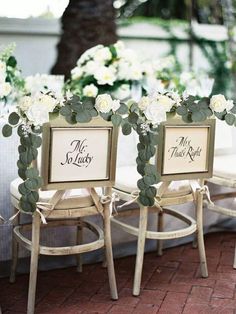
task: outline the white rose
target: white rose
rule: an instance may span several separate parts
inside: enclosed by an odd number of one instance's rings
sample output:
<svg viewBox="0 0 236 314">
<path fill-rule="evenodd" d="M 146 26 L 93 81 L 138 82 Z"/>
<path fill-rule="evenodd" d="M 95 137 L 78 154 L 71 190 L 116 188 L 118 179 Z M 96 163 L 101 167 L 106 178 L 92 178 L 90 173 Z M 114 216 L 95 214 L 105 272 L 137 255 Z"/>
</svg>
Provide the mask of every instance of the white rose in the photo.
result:
<svg viewBox="0 0 236 314">
<path fill-rule="evenodd" d="M 147 107 L 144 112 L 145 115 L 148 120 L 153 124 L 158 124 L 164 121 L 166 121 L 166 112 L 164 107 L 159 105 L 157 102 L 153 101 L 147 106 Z"/>
<path fill-rule="evenodd" d="M 5 97 L 9 95 L 12 89 L 10 83 L 8 82 L 5 83 L 5 82 L 1 83 L 0 84 L 0 98 L 3 97 Z"/>
<path fill-rule="evenodd" d="M 102 95 L 98 95 L 95 102 L 95 107 L 97 110 L 98 111 L 103 113 L 107 113 L 112 109 L 113 105 L 113 101 L 110 95 L 106 94 L 100 94 Z"/>
<path fill-rule="evenodd" d="M 216 95 L 213 95 L 210 100 L 210 107 L 213 111 L 218 112 L 223 112 L 225 109 L 230 110 L 232 107 L 229 109 L 230 106 L 229 105 L 226 100 L 224 95 L 220 94 Z"/>
<path fill-rule="evenodd" d="M 163 107 L 166 112 L 169 112 L 175 103 L 175 101 L 169 97 L 164 95 L 162 95 L 158 97 L 157 102 L 158 106 Z"/>
<path fill-rule="evenodd" d="M 148 96 L 143 96 L 139 102 L 138 105 L 139 109 L 143 111 L 144 110 L 149 106 L 150 102 L 150 100 Z"/>
<path fill-rule="evenodd" d="M 94 54 L 94 60 L 100 63 L 105 63 L 107 61 L 111 60 L 112 56 L 112 55 L 109 48 L 107 47 L 103 47 L 103 48 L 96 50 Z"/>
<path fill-rule="evenodd" d="M 94 76 L 98 83 L 98 84 L 102 85 L 106 85 L 106 84 L 110 85 L 114 85 L 113 84 L 116 79 L 113 69 L 114 68 L 106 67 L 105 66 L 100 68 L 95 72 Z"/>
<path fill-rule="evenodd" d="M 83 74 L 83 71 L 81 67 L 78 66 L 74 68 L 71 70 L 71 73 L 72 79 L 80 79 Z"/>
<path fill-rule="evenodd" d="M 53 111 L 56 106 L 58 102 L 56 99 L 49 95 L 44 94 L 40 94 L 37 100 L 36 99 L 36 103 L 39 103 L 44 109 L 44 111 L 51 112 Z"/>
<path fill-rule="evenodd" d="M 113 100 L 112 105 L 112 109 L 114 112 L 118 110 L 120 107 L 120 100 Z"/>
<path fill-rule="evenodd" d="M 29 109 L 27 113 L 27 116 L 30 121 L 31 122 L 35 125 L 41 125 L 44 123 L 49 122 L 49 113 L 41 104 L 37 103 L 34 103 Z"/>
<path fill-rule="evenodd" d="M 25 112 L 29 109 L 32 104 L 32 98 L 29 96 L 25 96 L 21 98 L 19 102 L 19 108 L 24 112 Z"/>
<path fill-rule="evenodd" d="M 117 90 L 112 93 L 112 96 L 117 99 L 123 100 L 128 98 L 129 96 L 130 98 L 130 88 L 129 84 L 122 84 Z"/>
<path fill-rule="evenodd" d="M 92 84 L 85 86 L 83 89 L 83 95 L 89 97 L 94 97 L 94 98 L 96 97 L 98 93 L 98 88 L 93 84 Z"/>
</svg>

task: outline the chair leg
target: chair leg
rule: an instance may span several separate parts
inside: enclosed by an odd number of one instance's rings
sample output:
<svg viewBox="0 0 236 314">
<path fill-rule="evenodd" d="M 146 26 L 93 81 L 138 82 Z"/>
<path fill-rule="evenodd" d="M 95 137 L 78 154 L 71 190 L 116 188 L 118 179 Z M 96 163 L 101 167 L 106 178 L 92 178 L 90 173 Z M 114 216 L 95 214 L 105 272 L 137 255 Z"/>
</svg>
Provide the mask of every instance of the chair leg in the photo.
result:
<svg viewBox="0 0 236 314">
<path fill-rule="evenodd" d="M 15 218 L 15 222 L 13 226 L 12 233 L 12 255 L 11 268 L 9 281 L 10 283 L 14 283 L 16 279 L 16 273 L 18 258 L 19 245 L 14 235 L 14 227 L 18 225 L 20 221 L 19 215 Z M 15 214 L 17 210 L 15 207 Z"/>
<path fill-rule="evenodd" d="M 82 244 L 83 242 L 83 227 L 79 225 L 78 227 L 77 225 L 77 244 Z M 82 258 L 82 254 L 78 254 L 76 255 L 77 263 L 77 272 L 82 272 L 83 264 Z"/>
<path fill-rule="evenodd" d="M 234 261 L 233 268 L 236 269 L 236 245 L 235 248 Z"/>
<path fill-rule="evenodd" d="M 134 281 L 133 290 L 133 295 L 137 297 L 140 293 L 140 289 L 142 273 L 143 264 L 144 256 L 145 241 L 146 237 L 147 221 L 148 208 L 146 207 L 141 206 L 140 209 L 139 231 L 138 240 L 137 251 L 135 269 Z"/>
<path fill-rule="evenodd" d="M 39 214 L 37 212 L 33 215 L 32 228 L 32 237 L 31 254 L 30 273 L 29 286 L 28 297 L 27 314 L 34 314 L 35 302 L 36 287 L 37 275 L 38 263 L 39 249 L 40 229 L 40 223 L 41 223 Z"/>
<path fill-rule="evenodd" d="M 157 230 L 158 232 L 162 232 L 164 227 L 164 213 L 162 212 L 158 212 L 158 221 Z M 163 254 L 163 240 L 159 240 L 161 239 L 157 240 L 157 254 L 158 256 L 162 256 Z"/>
<path fill-rule="evenodd" d="M 196 204 L 197 208 L 196 212 L 197 218 L 197 234 L 198 246 L 200 261 L 200 267 L 201 273 L 204 278 L 208 277 L 208 273 L 206 257 L 205 250 L 204 240 L 203 227 L 203 195 L 198 191 L 197 190 L 197 195 Z"/>
<path fill-rule="evenodd" d="M 104 238 L 106 254 L 106 258 L 108 273 L 110 289 L 111 293 L 111 297 L 114 301 L 118 299 L 116 280 L 114 268 L 114 264 L 112 248 L 111 233 L 110 215 L 110 211 L 109 204 L 104 204 Z"/>
</svg>

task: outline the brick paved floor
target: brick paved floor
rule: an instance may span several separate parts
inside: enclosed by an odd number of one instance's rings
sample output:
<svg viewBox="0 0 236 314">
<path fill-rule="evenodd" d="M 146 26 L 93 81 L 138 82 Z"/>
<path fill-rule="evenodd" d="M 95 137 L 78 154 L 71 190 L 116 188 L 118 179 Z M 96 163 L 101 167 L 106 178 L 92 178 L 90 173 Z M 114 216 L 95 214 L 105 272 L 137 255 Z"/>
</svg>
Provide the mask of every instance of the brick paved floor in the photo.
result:
<svg viewBox="0 0 236 314">
<path fill-rule="evenodd" d="M 82 274 L 76 273 L 74 268 L 40 272 L 38 277 L 36 313 L 71 314 L 84 313 L 115 313 L 120 314 L 124 313 L 151 314 L 155 313 L 176 314 L 180 313 L 187 314 L 204 313 L 202 314 L 221 313 L 227 314 L 236 313 L 236 271 L 232 268 L 234 249 L 236 238 L 234 233 L 219 233 L 206 236 L 206 247 L 209 273 L 209 277 L 205 279 L 200 277 L 198 259 L 198 251 L 192 248 L 190 244 L 165 250 L 163 257 L 157 257 L 154 252 L 145 255 L 141 295 L 137 297 L 132 297 L 132 283 L 135 257 L 122 258 L 115 261 L 115 265 L 119 292 L 119 301 L 110 301 L 109 294 L 106 269 L 101 268 L 101 264 L 91 265 L 85 265 Z M 2 307 L 3 313 L 26 313 L 26 307 L 28 280 L 28 275 L 19 275 L 15 284 L 9 284 L 7 278 L 0 279 L 0 303 Z"/>
</svg>

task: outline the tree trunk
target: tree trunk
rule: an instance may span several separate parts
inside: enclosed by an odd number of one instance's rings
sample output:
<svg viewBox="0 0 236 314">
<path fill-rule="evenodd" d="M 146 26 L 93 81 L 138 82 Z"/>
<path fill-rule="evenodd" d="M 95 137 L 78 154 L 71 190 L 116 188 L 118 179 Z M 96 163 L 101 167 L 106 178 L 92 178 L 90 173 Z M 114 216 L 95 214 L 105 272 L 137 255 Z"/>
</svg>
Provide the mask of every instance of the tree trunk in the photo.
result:
<svg viewBox="0 0 236 314">
<path fill-rule="evenodd" d="M 92 47 L 98 44 L 108 45 L 117 41 L 115 18 L 115 13 L 112 0 L 70 0 L 70 1 L 61 19 L 62 27 L 62 35 L 57 47 L 58 51 L 58 55 L 56 63 L 51 70 L 52 74 L 64 74 L 66 78 L 68 78 L 71 70 L 76 64 L 76 62 L 83 52 Z"/>
</svg>

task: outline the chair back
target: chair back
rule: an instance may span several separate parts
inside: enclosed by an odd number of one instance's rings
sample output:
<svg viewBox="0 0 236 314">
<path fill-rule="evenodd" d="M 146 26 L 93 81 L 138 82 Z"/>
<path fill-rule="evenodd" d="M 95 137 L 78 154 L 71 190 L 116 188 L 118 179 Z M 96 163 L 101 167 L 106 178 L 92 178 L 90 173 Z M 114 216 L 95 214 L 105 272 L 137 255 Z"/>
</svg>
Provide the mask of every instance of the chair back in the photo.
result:
<svg viewBox="0 0 236 314">
<path fill-rule="evenodd" d="M 201 123 L 193 123 L 189 124 L 176 119 L 165 122 L 160 125 L 158 149 L 156 164 L 162 181 L 167 181 L 191 179 L 210 178 L 213 172 L 214 142 L 215 134 L 215 120 L 211 119 Z"/>
<path fill-rule="evenodd" d="M 55 119 L 43 125 L 41 163 L 41 175 L 43 179 L 43 183 L 42 190 L 63 190 L 80 188 L 99 187 L 110 187 L 114 185 L 116 164 L 118 130 L 110 123 L 98 117 L 87 123 L 78 123 L 73 125 L 69 124 L 61 118 Z"/>
</svg>

